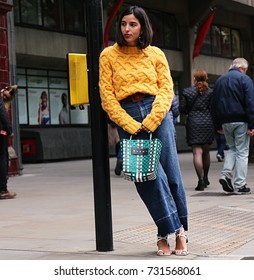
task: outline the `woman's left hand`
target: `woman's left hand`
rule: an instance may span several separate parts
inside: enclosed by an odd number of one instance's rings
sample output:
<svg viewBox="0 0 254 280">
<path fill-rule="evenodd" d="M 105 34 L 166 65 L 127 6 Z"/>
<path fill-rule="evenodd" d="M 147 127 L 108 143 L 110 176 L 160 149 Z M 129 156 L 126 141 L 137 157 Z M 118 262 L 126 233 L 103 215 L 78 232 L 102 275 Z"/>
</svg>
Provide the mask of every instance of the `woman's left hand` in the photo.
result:
<svg viewBox="0 0 254 280">
<path fill-rule="evenodd" d="M 144 131 L 148 133 L 151 133 L 151 131 L 143 125 L 141 125 L 141 126 L 134 134 L 136 135 L 141 132 Z"/>
</svg>

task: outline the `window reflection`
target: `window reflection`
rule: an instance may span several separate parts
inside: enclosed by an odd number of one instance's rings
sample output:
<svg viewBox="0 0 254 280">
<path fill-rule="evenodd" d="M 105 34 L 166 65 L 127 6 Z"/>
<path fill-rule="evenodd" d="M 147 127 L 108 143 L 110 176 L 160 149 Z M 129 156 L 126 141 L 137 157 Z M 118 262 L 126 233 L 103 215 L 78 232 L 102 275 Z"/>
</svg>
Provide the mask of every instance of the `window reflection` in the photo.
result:
<svg viewBox="0 0 254 280">
<path fill-rule="evenodd" d="M 230 29 L 226 27 L 222 27 L 221 29 L 222 45 L 222 55 L 226 57 L 230 57 L 232 56 L 231 51 L 231 34 Z"/>
<path fill-rule="evenodd" d="M 43 27 L 49 29 L 63 31 L 84 33 L 84 1 L 82 0 L 70 1 L 72 0 L 14 0 L 14 14 L 15 24 L 21 24 L 30 25 Z"/>
<path fill-rule="evenodd" d="M 43 0 L 43 22 L 45 27 L 56 28 L 60 28 L 60 16 L 59 1 L 57 0 Z"/>
<path fill-rule="evenodd" d="M 65 26 L 65 30 L 68 31 L 81 32 L 85 31 L 83 29 L 84 24 L 83 23 L 84 20 L 83 15 L 83 0 L 75 0 L 77 1 L 69 0 L 65 0 L 64 3 L 64 10 Z"/>
<path fill-rule="evenodd" d="M 41 17 L 42 13 L 41 9 L 40 0 L 35 1 L 33 0 L 22 0 L 24 1 L 20 1 L 20 20 L 28 24 L 38 25 L 42 25 L 42 21 Z"/>
<path fill-rule="evenodd" d="M 218 55 L 222 54 L 221 53 L 221 37 L 220 28 L 217 26 L 212 26 L 211 30 L 212 34 L 212 48 L 213 54 Z"/>
<path fill-rule="evenodd" d="M 205 39 L 201 52 L 203 54 L 219 56 L 228 57 L 239 57 L 241 54 L 241 39 L 240 32 L 237 30 L 222 26 L 212 25 Z"/>
<path fill-rule="evenodd" d="M 240 57 L 241 55 L 241 41 L 239 32 L 235 30 L 232 30 L 232 53 L 233 57 Z"/>
</svg>

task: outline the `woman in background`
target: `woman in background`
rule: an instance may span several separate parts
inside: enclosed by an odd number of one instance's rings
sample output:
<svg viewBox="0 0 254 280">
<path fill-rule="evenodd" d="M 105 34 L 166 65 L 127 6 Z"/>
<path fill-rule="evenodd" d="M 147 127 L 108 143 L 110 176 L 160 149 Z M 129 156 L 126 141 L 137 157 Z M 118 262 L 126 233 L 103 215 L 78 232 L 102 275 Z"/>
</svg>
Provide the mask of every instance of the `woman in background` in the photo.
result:
<svg viewBox="0 0 254 280">
<path fill-rule="evenodd" d="M 210 111 L 212 90 L 208 85 L 207 81 L 208 79 L 207 72 L 202 69 L 194 70 L 194 86 L 189 87 L 184 89 L 181 98 L 179 109 L 182 114 L 187 114 L 186 131 L 186 136 L 187 144 L 192 147 L 193 158 L 193 162 L 198 179 L 198 183 L 195 189 L 197 191 L 203 191 L 209 184 L 208 176 L 210 165 L 210 146 L 214 139 L 214 128 L 211 113 Z"/>
</svg>

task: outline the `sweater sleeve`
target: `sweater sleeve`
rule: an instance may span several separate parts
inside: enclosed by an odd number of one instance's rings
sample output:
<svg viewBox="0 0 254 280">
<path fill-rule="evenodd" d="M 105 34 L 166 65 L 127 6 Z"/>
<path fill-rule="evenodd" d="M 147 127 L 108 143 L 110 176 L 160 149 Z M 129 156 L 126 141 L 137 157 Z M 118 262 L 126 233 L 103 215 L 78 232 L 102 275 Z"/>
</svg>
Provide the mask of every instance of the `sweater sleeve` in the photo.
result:
<svg viewBox="0 0 254 280">
<path fill-rule="evenodd" d="M 146 127 L 151 131 L 154 132 L 161 123 L 171 106 L 174 95 L 173 86 L 173 82 L 170 71 L 169 66 L 165 55 L 158 47 L 154 47 L 156 59 L 156 66 L 158 91 L 156 95 L 155 99 L 153 103 L 151 112 L 149 113 L 143 121 L 142 124 Z"/>
<path fill-rule="evenodd" d="M 119 102 L 116 98 L 113 83 L 113 73 L 108 53 L 107 54 L 107 49 L 103 49 L 105 50 L 101 53 L 99 61 L 100 77 L 99 81 L 100 93 L 102 107 L 107 114 L 108 114 L 109 118 L 126 131 L 131 134 L 133 134 L 141 127 L 141 123 L 138 122 L 131 117 L 121 106 Z"/>
</svg>

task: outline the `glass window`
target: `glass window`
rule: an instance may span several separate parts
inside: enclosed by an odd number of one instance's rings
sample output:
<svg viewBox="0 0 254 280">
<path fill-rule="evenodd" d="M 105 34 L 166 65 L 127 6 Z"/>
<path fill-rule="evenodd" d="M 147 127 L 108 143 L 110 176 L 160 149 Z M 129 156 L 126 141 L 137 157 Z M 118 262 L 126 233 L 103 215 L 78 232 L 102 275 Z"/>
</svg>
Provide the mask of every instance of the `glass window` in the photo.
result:
<svg viewBox="0 0 254 280">
<path fill-rule="evenodd" d="M 64 19 L 65 30 L 68 31 L 80 32 L 84 32 L 84 17 L 83 0 L 75 0 L 77 1 L 69 0 L 64 0 Z"/>
<path fill-rule="evenodd" d="M 60 29 L 60 14 L 59 1 L 57 0 L 43 0 L 43 25 L 46 27 L 56 29 Z"/>
<path fill-rule="evenodd" d="M 13 4 L 14 6 L 14 18 L 15 22 L 20 22 L 20 14 L 19 10 L 20 12 L 20 8 L 19 1 L 18 0 L 14 0 Z"/>
<path fill-rule="evenodd" d="M 71 119 L 73 124 L 81 124 L 86 123 L 87 125 L 88 121 L 88 105 L 86 105 L 85 107 L 84 105 L 84 110 L 81 110 L 77 108 L 73 110 L 71 110 Z"/>
<path fill-rule="evenodd" d="M 41 15 L 42 13 L 41 9 L 40 0 L 20 0 L 20 22 L 23 23 L 35 25 L 42 25 Z M 15 1 L 14 4 L 17 4 L 17 1 Z"/>
<path fill-rule="evenodd" d="M 164 18 L 163 26 L 164 28 L 163 32 L 164 34 L 164 42 L 165 48 L 172 49 L 177 49 L 179 45 L 178 30 L 178 25 L 174 16 L 165 13 L 163 14 Z"/>
<path fill-rule="evenodd" d="M 49 76 L 62 77 L 68 78 L 67 77 L 67 72 L 57 71 L 50 71 L 49 69 L 48 74 L 49 72 Z"/>
<path fill-rule="evenodd" d="M 21 24 L 37 26 L 41 28 L 63 31 L 84 33 L 84 2 L 86 1 L 80 0 L 73 1 L 71 0 L 14 0 L 14 18 L 16 24 Z"/>
<path fill-rule="evenodd" d="M 241 41 L 240 32 L 236 30 L 232 30 L 231 32 L 232 36 L 232 53 L 233 57 L 240 57 L 241 55 Z"/>
<path fill-rule="evenodd" d="M 50 77 L 49 80 L 49 87 L 51 88 L 55 88 L 64 89 L 68 88 L 67 79 L 65 78 L 54 77 Z"/>
<path fill-rule="evenodd" d="M 226 27 L 222 27 L 221 30 L 222 46 L 222 55 L 226 57 L 231 57 L 231 34 L 230 29 Z"/>
<path fill-rule="evenodd" d="M 21 87 L 25 87 L 26 85 L 26 76 L 22 75 L 18 75 L 18 79 L 17 82 L 20 88 Z"/>
<path fill-rule="evenodd" d="M 241 39 L 240 32 L 236 30 L 223 26 L 212 25 L 205 39 L 201 52 L 203 54 L 208 54 L 217 56 L 228 57 L 237 57 L 241 56 Z M 209 46 L 211 46 L 211 50 L 209 53 Z"/>
<path fill-rule="evenodd" d="M 26 90 L 25 88 L 21 88 L 19 84 L 19 88 L 17 93 L 18 101 L 19 119 L 19 123 L 22 124 L 28 124 L 27 106 L 27 101 Z"/>
<path fill-rule="evenodd" d="M 27 72 L 25 72 L 29 75 L 36 75 L 47 76 L 47 71 L 46 70 L 34 69 L 27 69 Z"/>
<path fill-rule="evenodd" d="M 161 13 L 160 12 L 152 11 L 148 11 L 148 15 L 150 19 L 152 26 L 154 34 L 153 35 L 153 44 L 154 44 L 159 47 L 163 47 L 164 46 L 164 42 L 163 23 L 163 18 Z"/>
<path fill-rule="evenodd" d="M 67 72 L 63 71 L 51 71 L 36 69 L 17 68 L 17 79 L 19 87 L 18 96 L 19 118 L 20 125 L 42 125 L 40 126 L 56 125 L 88 124 L 88 106 L 85 106 L 85 110 L 79 110 L 77 107 L 76 110 L 70 110 L 69 101 L 69 94 L 68 87 Z"/>
<path fill-rule="evenodd" d="M 212 36 L 212 53 L 216 55 L 220 55 L 221 53 L 221 35 L 220 28 L 217 26 L 212 26 L 210 30 L 211 30 Z"/>
<path fill-rule="evenodd" d="M 202 53 L 205 54 L 210 55 L 211 53 L 211 35 L 209 30 L 208 33 L 204 41 L 202 48 Z"/>
<path fill-rule="evenodd" d="M 27 76 L 27 83 L 29 87 L 44 87 L 46 88 L 48 84 L 47 77 L 37 76 Z"/>
</svg>

